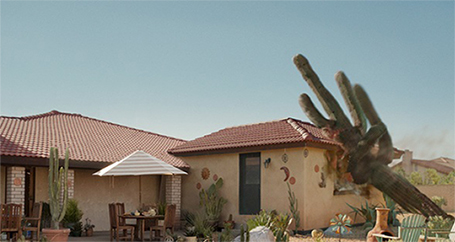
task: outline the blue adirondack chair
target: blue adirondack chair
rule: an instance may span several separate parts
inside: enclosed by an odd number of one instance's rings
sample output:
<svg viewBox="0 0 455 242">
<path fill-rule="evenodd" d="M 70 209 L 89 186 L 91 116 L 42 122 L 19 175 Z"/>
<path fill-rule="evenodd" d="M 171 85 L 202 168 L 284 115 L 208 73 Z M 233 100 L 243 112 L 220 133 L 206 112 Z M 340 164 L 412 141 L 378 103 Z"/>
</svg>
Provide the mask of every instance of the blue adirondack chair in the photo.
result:
<svg viewBox="0 0 455 242">
<path fill-rule="evenodd" d="M 385 239 L 392 240 L 396 240 L 401 239 L 405 242 L 417 242 L 421 233 L 421 231 L 426 229 L 425 224 L 425 217 L 421 215 L 415 214 L 407 217 L 403 219 L 401 226 L 398 227 L 398 235 L 397 237 L 380 234 L 373 234 L 376 238 L 378 242 L 382 242 Z"/>
</svg>

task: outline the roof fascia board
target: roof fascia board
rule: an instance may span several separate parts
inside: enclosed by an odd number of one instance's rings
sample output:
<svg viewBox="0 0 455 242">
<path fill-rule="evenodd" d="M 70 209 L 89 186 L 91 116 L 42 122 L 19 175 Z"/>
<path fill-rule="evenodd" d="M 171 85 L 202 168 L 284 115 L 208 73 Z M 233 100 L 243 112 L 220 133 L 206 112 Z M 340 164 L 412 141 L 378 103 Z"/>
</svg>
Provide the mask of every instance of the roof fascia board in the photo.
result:
<svg viewBox="0 0 455 242">
<path fill-rule="evenodd" d="M 1 165 L 16 166 L 25 166 L 44 167 L 49 167 L 49 162 L 47 158 L 36 158 L 28 157 L 12 156 L 8 156 L 2 155 L 0 161 Z M 113 163 L 109 162 L 101 162 L 83 161 L 79 161 L 69 160 L 69 168 L 90 169 L 100 169 Z M 63 164 L 62 159 L 60 162 L 62 166 Z"/>
<path fill-rule="evenodd" d="M 339 150 L 339 146 L 310 142 L 295 142 L 297 143 L 276 144 L 272 145 L 256 146 L 252 146 L 235 148 L 219 149 L 215 150 L 197 151 L 182 152 L 174 153 L 169 153 L 178 157 L 198 156 L 205 155 L 236 153 L 255 152 L 263 150 L 268 150 L 279 149 L 290 148 L 307 147 L 323 149 L 334 151 Z"/>
</svg>

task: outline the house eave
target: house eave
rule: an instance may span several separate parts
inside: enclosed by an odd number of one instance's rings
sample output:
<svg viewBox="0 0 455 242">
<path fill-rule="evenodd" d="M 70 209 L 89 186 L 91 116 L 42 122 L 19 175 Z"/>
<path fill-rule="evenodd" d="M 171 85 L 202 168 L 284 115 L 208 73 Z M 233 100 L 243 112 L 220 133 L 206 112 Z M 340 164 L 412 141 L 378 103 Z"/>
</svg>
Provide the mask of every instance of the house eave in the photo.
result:
<svg viewBox="0 0 455 242">
<path fill-rule="evenodd" d="M 19 156 L 15 156 L 1 155 L 0 164 L 6 166 L 25 166 L 44 167 L 48 167 L 50 161 L 46 158 L 26 157 Z M 86 169 L 99 169 L 103 168 L 112 163 L 110 162 L 99 162 L 87 161 L 69 160 L 69 168 Z M 61 161 L 61 162 L 63 166 L 63 161 Z"/>
<path fill-rule="evenodd" d="M 241 147 L 228 148 L 218 149 L 196 150 L 197 151 L 168 152 L 172 155 L 179 157 L 199 156 L 206 155 L 222 154 L 235 153 L 241 153 L 254 152 L 260 150 L 268 150 L 290 148 L 300 148 L 309 147 L 335 151 L 341 148 L 339 146 L 321 143 L 311 142 L 295 142 L 293 143 L 285 143 L 266 145 L 251 146 Z"/>
</svg>

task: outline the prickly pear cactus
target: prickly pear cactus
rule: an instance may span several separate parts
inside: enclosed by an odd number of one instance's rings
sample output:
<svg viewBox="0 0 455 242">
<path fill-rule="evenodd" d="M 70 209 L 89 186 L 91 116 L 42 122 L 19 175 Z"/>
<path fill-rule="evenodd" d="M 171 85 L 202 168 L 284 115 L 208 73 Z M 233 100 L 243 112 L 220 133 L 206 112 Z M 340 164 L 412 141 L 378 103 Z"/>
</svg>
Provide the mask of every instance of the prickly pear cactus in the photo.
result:
<svg viewBox="0 0 455 242">
<path fill-rule="evenodd" d="M 65 153 L 64 167 L 60 167 L 59 162 L 58 148 L 51 147 L 50 151 L 49 166 L 49 201 L 50 211 L 52 218 L 52 222 L 51 227 L 54 229 L 59 229 L 59 224 L 64 217 L 66 210 L 68 199 L 68 186 L 67 182 L 68 178 L 69 156 L 68 148 Z M 63 189 L 63 198 L 61 198 L 61 192 Z"/>
</svg>

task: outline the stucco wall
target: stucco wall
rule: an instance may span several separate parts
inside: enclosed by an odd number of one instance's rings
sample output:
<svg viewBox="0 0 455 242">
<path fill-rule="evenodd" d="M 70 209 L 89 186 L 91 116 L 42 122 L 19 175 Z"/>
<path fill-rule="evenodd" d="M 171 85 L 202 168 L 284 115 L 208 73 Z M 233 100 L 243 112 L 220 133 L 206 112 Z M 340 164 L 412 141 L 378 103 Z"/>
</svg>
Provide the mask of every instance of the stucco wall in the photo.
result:
<svg viewBox="0 0 455 242">
<path fill-rule="evenodd" d="M 6 203 L 6 196 L 5 192 L 6 184 L 6 168 L 5 166 L 1 166 L 0 181 L 0 187 L 1 185 L 0 192 L 0 202 L 2 203 Z"/>
<path fill-rule="evenodd" d="M 97 170 L 86 170 L 80 169 L 75 171 L 74 197 L 79 203 L 79 208 L 84 212 L 83 223 L 86 217 L 90 218 L 95 226 L 95 230 L 102 231 L 109 230 L 108 203 L 115 202 L 124 202 L 126 211 L 132 211 L 140 207 L 139 196 L 139 176 L 114 177 L 116 178 L 95 176 L 91 175 Z M 160 176 L 141 176 L 141 182 L 142 198 L 141 200 L 143 204 L 153 204 L 158 202 L 160 178 Z M 48 169 L 36 167 L 36 185 L 35 189 L 36 195 L 36 201 L 48 201 Z"/>
<path fill-rule="evenodd" d="M 447 206 L 443 206 L 442 209 L 449 212 L 455 212 L 455 186 L 453 185 L 420 185 L 416 187 L 420 190 L 420 191 L 426 195 L 431 198 L 433 196 L 440 196 L 444 197 L 447 201 Z"/>
<path fill-rule="evenodd" d="M 362 204 L 364 205 L 366 200 L 364 197 L 353 194 L 339 195 L 333 195 L 334 187 L 334 179 L 325 174 L 326 187 L 321 187 L 317 184 L 321 181 L 321 172 L 323 172 L 326 162 L 326 158 L 321 150 L 308 148 L 309 154 L 307 158 L 304 158 L 304 165 L 305 163 L 304 174 L 305 183 L 304 190 L 305 202 L 303 206 L 303 215 L 304 213 L 303 225 L 305 230 L 323 227 L 328 227 L 330 219 L 338 213 L 353 215 L 349 213 L 353 211 L 345 204 L 349 204 L 358 207 Z M 382 193 L 375 189 L 373 189 L 369 204 L 377 204 L 382 202 Z M 356 223 L 362 222 L 359 218 Z M 316 168 L 317 165 L 319 169 Z"/>
<path fill-rule="evenodd" d="M 95 229 L 100 231 L 109 229 L 108 203 L 115 202 L 121 202 L 125 203 L 125 211 L 133 211 L 141 206 L 139 202 L 139 177 L 135 176 L 115 177 L 116 178 L 92 176 L 95 171 L 89 170 L 75 170 L 74 198 L 79 201 L 80 208 L 84 213 L 83 219 L 89 217 L 95 225 Z M 142 203 L 147 204 L 158 203 L 160 176 L 141 176 Z"/>
<path fill-rule="evenodd" d="M 235 220 L 239 219 L 237 202 L 239 194 L 238 187 L 238 169 L 239 171 L 238 162 L 238 154 L 228 154 L 224 155 L 217 155 L 188 157 L 184 157 L 184 160 L 192 167 L 188 173 L 188 176 L 182 176 L 182 210 L 193 212 L 197 212 L 199 209 L 199 189 L 196 188 L 197 183 L 201 183 L 202 188 L 207 188 L 214 182 L 213 177 L 215 174 L 219 177 L 223 178 L 224 184 L 220 191 L 221 195 L 228 200 L 228 201 L 223 210 L 222 219 L 226 219 L 229 214 L 233 214 Z M 204 166 L 210 169 L 210 177 L 206 180 L 202 180 L 201 173 Z"/>
<path fill-rule="evenodd" d="M 310 148 L 293 148 L 284 150 L 284 149 L 256 151 L 261 153 L 261 208 L 268 210 L 275 209 L 279 212 L 289 212 L 288 189 L 284 181 L 285 175 L 280 168 L 285 165 L 290 171 L 290 177 L 295 177 L 295 184 L 290 187 L 295 193 L 298 200 L 301 220 L 301 229 L 306 230 L 321 227 L 327 227 L 330 219 L 337 213 L 347 213 L 351 211 L 346 203 L 357 206 L 365 202 L 365 198 L 354 195 L 333 195 L 334 184 L 331 179 L 326 179 L 326 188 L 320 188 L 318 184 L 321 180 L 320 173 L 326 162 L 322 149 Z M 202 187 L 206 188 L 214 182 L 213 175 L 224 178 L 224 185 L 221 191 L 221 195 L 229 200 L 223 210 L 222 217 L 224 221 L 231 213 L 236 223 L 242 223 L 252 216 L 239 215 L 238 201 L 239 197 L 239 152 L 230 154 L 208 155 L 201 156 L 182 157 L 191 167 L 190 174 L 182 179 L 182 209 L 192 212 L 200 211 L 197 184 L 201 183 Z M 210 177 L 206 180 L 202 180 L 201 173 L 204 166 L 210 170 Z M 264 168 L 263 163 L 266 158 L 272 158 L 269 168 Z M 285 152 L 288 156 L 288 162 L 284 163 L 281 157 Z M 315 164 L 320 167 L 319 173 L 314 170 Z M 304 157 L 304 149 L 308 149 L 308 157 Z"/>
</svg>

